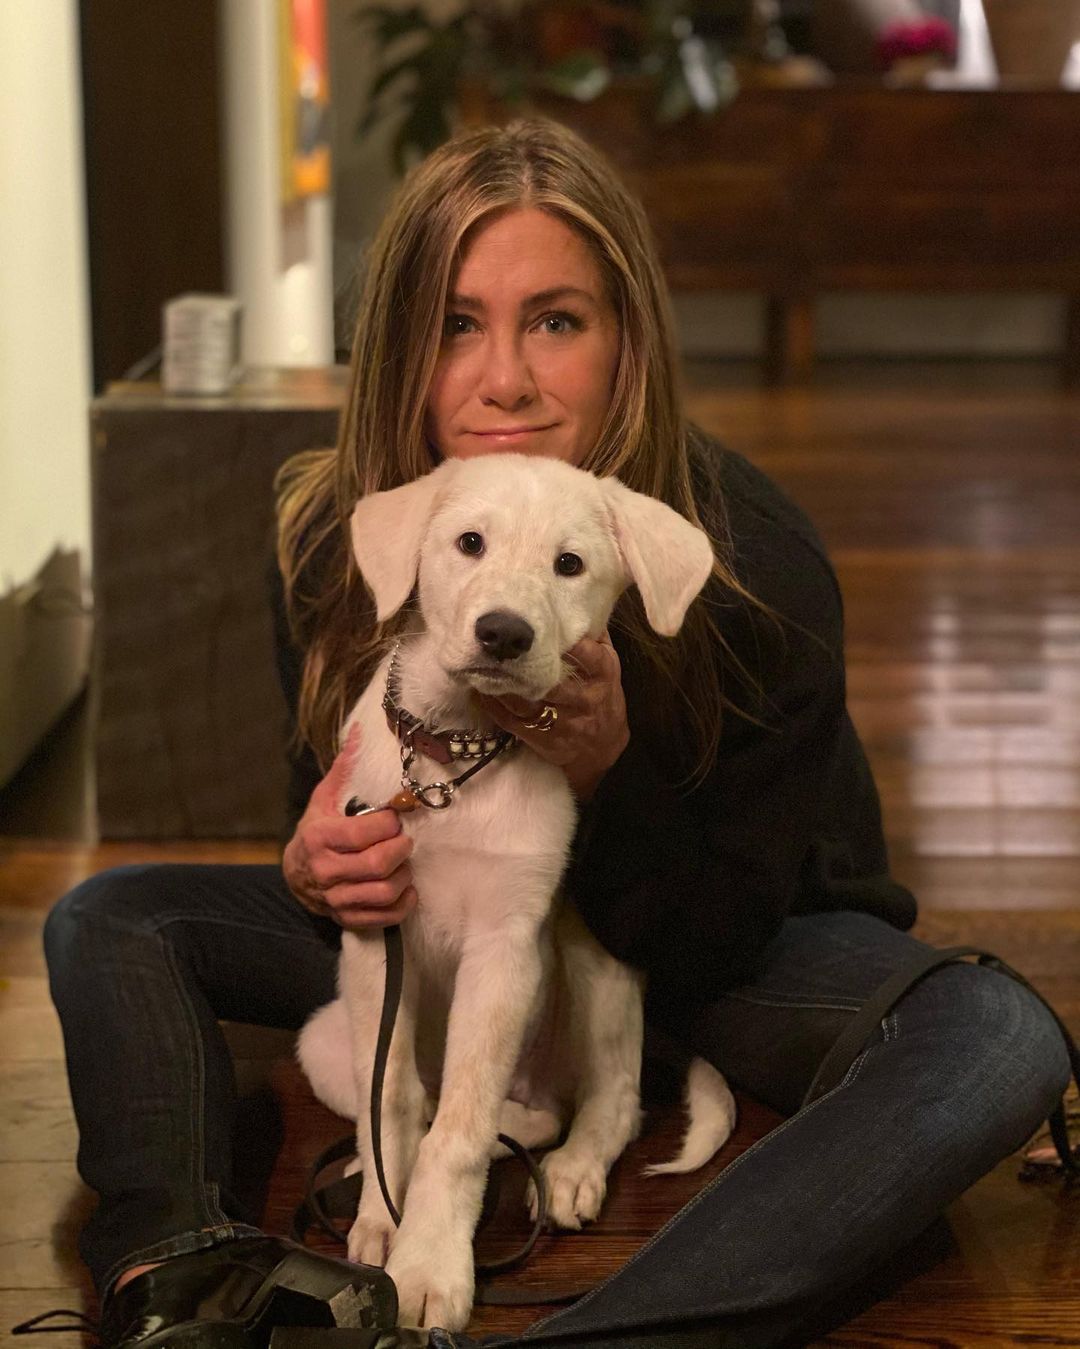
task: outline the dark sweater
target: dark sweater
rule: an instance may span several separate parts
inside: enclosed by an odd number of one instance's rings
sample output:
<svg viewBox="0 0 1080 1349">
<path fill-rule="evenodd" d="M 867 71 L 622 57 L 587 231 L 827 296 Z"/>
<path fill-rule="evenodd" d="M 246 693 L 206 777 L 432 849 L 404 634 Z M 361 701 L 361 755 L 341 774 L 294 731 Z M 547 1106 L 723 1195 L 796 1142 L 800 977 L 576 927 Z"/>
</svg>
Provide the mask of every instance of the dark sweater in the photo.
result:
<svg viewBox="0 0 1080 1349">
<path fill-rule="evenodd" d="M 747 590 L 794 623 L 777 626 L 731 592 L 706 591 L 726 643 L 763 688 L 764 701 L 721 660 L 727 695 L 764 725 L 727 712 L 715 767 L 695 790 L 676 789 L 648 715 L 638 661 L 616 631 L 611 635 L 622 662 L 631 743 L 582 812 L 567 876 L 567 889 L 594 934 L 613 954 L 649 973 L 649 1006 L 661 1015 L 668 1007 L 706 1002 L 752 975 L 787 915 L 834 909 L 862 909 L 906 930 L 916 918 L 914 897 L 889 877 L 877 790 L 845 704 L 842 601 L 824 546 L 807 518 L 758 468 L 703 435 L 695 435 L 692 456 L 696 495 L 707 521 L 725 514 L 733 546 L 733 570 Z M 278 586 L 276 604 L 279 668 L 289 706 L 295 710 L 300 662 L 287 639 Z M 290 833 L 320 776 L 309 751 L 294 763 L 290 788 Z"/>
</svg>

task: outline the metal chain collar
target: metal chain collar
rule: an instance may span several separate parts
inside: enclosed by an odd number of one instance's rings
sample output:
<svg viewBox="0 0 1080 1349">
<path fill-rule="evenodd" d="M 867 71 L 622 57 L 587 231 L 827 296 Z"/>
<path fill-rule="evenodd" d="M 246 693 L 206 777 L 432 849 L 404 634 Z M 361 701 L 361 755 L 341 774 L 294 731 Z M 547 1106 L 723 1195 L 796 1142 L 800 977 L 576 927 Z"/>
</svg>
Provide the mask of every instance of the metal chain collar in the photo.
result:
<svg viewBox="0 0 1080 1349">
<path fill-rule="evenodd" d="M 424 785 L 410 775 L 409 771 L 416 756 L 412 744 L 411 730 L 401 744 L 402 778 L 402 789 L 412 793 L 421 804 L 432 809 L 446 809 L 452 802 L 454 794 L 458 787 L 502 753 L 516 744 L 515 738 L 507 733 L 506 738 L 501 739 L 468 770 L 447 782 L 439 781 Z M 438 793 L 438 798 L 434 800 L 429 799 L 427 793 Z"/>
</svg>

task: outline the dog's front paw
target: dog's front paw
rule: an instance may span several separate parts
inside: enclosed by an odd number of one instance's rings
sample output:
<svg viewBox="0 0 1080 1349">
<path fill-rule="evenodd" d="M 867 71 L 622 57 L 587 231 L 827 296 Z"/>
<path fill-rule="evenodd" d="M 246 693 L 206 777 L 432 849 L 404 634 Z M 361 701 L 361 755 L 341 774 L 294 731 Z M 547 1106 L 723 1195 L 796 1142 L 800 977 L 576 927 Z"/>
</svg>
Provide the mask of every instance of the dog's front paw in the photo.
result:
<svg viewBox="0 0 1080 1349">
<path fill-rule="evenodd" d="M 352 1262 L 377 1266 L 385 1266 L 394 1245 L 397 1229 L 380 1197 L 379 1206 L 368 1211 L 362 1205 L 348 1235 L 347 1249 L 348 1257 Z"/>
<path fill-rule="evenodd" d="M 402 1326 L 439 1327 L 451 1331 L 463 1330 L 468 1323 L 474 1296 L 474 1269 L 471 1243 L 448 1240 L 432 1244 L 399 1240 L 385 1268 L 397 1288 L 399 1308 L 398 1321 Z"/>
<path fill-rule="evenodd" d="M 579 1230 L 583 1224 L 594 1220 L 598 1215 L 606 1193 L 606 1168 L 597 1158 L 570 1153 L 565 1147 L 550 1153 L 539 1164 L 545 1181 L 547 1208 L 547 1221 L 551 1225 L 570 1230 Z M 532 1220 L 537 1218 L 538 1198 L 534 1184 L 530 1181 L 525 1195 Z"/>
</svg>

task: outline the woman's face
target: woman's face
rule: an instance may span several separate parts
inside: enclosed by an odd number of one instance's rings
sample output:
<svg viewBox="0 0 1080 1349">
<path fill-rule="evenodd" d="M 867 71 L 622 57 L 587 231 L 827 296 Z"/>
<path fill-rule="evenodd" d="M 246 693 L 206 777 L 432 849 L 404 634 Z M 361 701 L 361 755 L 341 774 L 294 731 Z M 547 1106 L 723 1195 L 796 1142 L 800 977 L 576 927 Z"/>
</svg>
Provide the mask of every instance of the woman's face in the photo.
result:
<svg viewBox="0 0 1080 1349">
<path fill-rule="evenodd" d="M 444 458 L 469 458 L 501 450 L 557 458 L 579 466 L 597 439 L 610 403 L 620 348 L 618 321 L 595 258 L 579 234 L 546 211 L 532 208 L 511 210 L 478 227 L 467 246 L 451 287 L 440 350 L 426 411 L 427 438 Z"/>
</svg>

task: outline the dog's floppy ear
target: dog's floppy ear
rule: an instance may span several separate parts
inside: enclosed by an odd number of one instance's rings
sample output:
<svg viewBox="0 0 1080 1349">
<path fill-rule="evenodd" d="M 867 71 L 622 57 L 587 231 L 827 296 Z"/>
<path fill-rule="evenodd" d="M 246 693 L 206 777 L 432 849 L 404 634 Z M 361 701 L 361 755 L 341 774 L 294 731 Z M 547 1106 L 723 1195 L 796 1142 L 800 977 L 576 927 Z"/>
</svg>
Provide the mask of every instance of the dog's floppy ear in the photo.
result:
<svg viewBox="0 0 1080 1349">
<path fill-rule="evenodd" d="M 370 494 L 359 499 L 353 511 L 350 527 L 354 558 L 375 599 L 377 620 L 381 622 L 395 614 L 407 600 L 416 582 L 421 544 L 438 493 L 445 483 L 456 462 L 448 460 L 426 475 L 402 486 Z"/>
<path fill-rule="evenodd" d="M 630 578 L 639 588 L 648 620 L 653 630 L 664 636 L 673 636 L 678 632 L 690 604 L 705 584 L 711 572 L 714 561 L 712 547 L 706 534 L 664 503 L 646 495 L 634 492 L 616 479 L 608 477 L 600 480 L 610 511 L 617 543 Z"/>
</svg>

